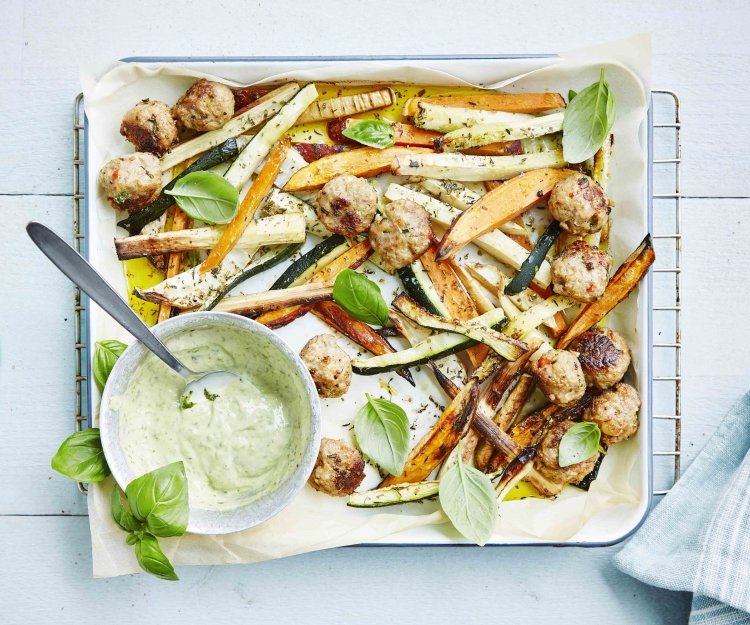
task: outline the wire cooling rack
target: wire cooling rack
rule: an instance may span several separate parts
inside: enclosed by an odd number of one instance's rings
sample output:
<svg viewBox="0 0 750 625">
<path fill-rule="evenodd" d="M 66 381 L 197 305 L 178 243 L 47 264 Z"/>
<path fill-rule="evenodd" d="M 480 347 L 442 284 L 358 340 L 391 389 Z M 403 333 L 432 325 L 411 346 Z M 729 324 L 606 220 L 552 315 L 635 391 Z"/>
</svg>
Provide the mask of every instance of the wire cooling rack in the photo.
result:
<svg viewBox="0 0 750 625">
<path fill-rule="evenodd" d="M 681 143 L 680 101 L 676 93 L 669 90 L 653 90 L 650 117 L 650 157 L 652 173 L 650 189 L 653 219 L 652 234 L 657 254 L 651 278 L 653 291 L 652 306 L 652 388 L 654 439 L 653 459 L 655 487 L 654 496 L 663 496 L 680 477 L 681 463 L 681 305 L 680 301 L 681 259 L 680 183 Z M 87 317 L 88 298 L 75 288 L 75 430 L 79 431 L 90 425 L 89 394 L 90 388 Z M 83 94 L 78 94 L 74 103 L 73 138 L 73 200 L 75 249 L 86 255 L 86 187 Z M 87 495 L 86 485 L 79 483 L 77 488 Z"/>
</svg>

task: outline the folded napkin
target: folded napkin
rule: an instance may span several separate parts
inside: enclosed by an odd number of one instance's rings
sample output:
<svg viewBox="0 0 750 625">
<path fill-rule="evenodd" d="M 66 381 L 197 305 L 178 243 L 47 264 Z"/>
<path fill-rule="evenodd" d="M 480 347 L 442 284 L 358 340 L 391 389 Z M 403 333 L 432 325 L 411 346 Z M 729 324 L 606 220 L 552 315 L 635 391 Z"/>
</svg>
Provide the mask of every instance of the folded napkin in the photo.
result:
<svg viewBox="0 0 750 625">
<path fill-rule="evenodd" d="M 718 625 L 750 624 L 750 452 L 750 392 L 734 406 L 696 459 L 666 497 L 653 511 L 642 527 L 615 558 L 615 565 L 626 573 L 648 584 L 676 591 L 688 591 L 694 594 L 689 624 Z"/>
</svg>

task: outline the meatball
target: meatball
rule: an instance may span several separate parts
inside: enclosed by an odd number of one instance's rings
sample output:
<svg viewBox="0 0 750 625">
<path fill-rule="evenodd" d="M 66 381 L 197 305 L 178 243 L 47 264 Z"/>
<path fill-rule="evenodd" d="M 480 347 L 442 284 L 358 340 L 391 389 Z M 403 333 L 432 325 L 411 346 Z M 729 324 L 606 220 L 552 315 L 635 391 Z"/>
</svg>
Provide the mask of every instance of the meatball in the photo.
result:
<svg viewBox="0 0 750 625">
<path fill-rule="evenodd" d="M 604 391 L 596 397 L 583 413 L 583 419 L 597 424 L 602 432 L 602 440 L 605 444 L 610 445 L 626 440 L 637 432 L 639 425 L 638 414 L 641 402 L 636 389 L 628 384 L 620 382 L 610 389 Z"/>
<path fill-rule="evenodd" d="M 177 126 L 170 112 L 169 106 L 161 101 L 145 99 L 138 103 L 125 114 L 121 123 L 120 132 L 128 141 L 134 145 L 137 151 L 154 153 L 160 156 L 170 149 L 173 144 L 178 141 L 178 131 Z"/>
<path fill-rule="evenodd" d="M 137 152 L 129 155 L 117 157 L 107 162 L 100 171 L 98 179 L 100 185 L 104 191 L 110 204 L 115 208 L 135 212 L 144 208 L 158 197 L 162 188 L 162 177 L 159 159 L 152 154 L 144 152 Z"/>
<path fill-rule="evenodd" d="M 377 212 L 378 196 L 376 189 L 367 181 L 352 175 L 346 174 L 334 178 L 324 185 L 318 196 L 316 204 L 318 218 L 325 227 L 332 232 L 349 237 L 365 232 L 372 222 Z"/>
<path fill-rule="evenodd" d="M 301 351 L 300 356 L 310 372 L 320 396 L 326 398 L 332 398 L 339 397 L 345 394 L 350 386 L 352 374 L 351 359 L 338 345 L 334 337 L 329 334 L 323 334 L 314 337 L 308 341 Z"/>
<path fill-rule="evenodd" d="M 356 449 L 344 441 L 330 438 L 323 438 L 315 466 L 309 479 L 310 485 L 317 490 L 335 496 L 347 496 L 353 493 L 363 480 L 365 476 L 364 470 L 365 464 L 362 454 Z"/>
<path fill-rule="evenodd" d="M 179 123 L 186 128 L 198 131 L 207 131 L 217 129 L 221 127 L 233 117 L 235 105 L 234 94 L 230 88 L 224 84 L 203 79 L 190 86 L 188 90 L 177 102 L 172 109 L 172 114 Z"/>
<path fill-rule="evenodd" d="M 578 353 L 578 358 L 588 385 L 601 389 L 606 389 L 621 381 L 630 365 L 631 359 L 629 347 L 622 335 L 608 328 L 602 327 L 595 327 L 584 333 L 570 344 L 569 349 Z"/>
<path fill-rule="evenodd" d="M 559 461 L 559 448 L 560 442 L 564 435 L 576 423 L 571 420 L 565 420 L 551 427 L 540 441 L 534 461 L 535 469 L 549 480 L 565 483 L 578 483 L 593 470 L 599 455 L 595 453 L 592 457 L 575 464 L 560 468 Z"/>
<path fill-rule="evenodd" d="M 567 405 L 582 398 L 586 389 L 586 383 L 580 363 L 574 354 L 568 351 L 551 349 L 529 365 L 530 371 L 535 375 L 540 388 L 550 402 L 559 405 Z"/>
<path fill-rule="evenodd" d="M 611 208 L 611 202 L 601 187 L 589 176 L 582 174 L 574 174 L 560 181 L 553 188 L 548 203 L 548 207 L 553 217 L 560 222 L 561 227 L 572 234 L 582 236 L 600 231 L 608 218 Z"/>
<path fill-rule="evenodd" d="M 565 248 L 557 258 L 552 262 L 551 269 L 552 288 L 555 293 L 567 296 L 584 303 L 596 301 L 603 294 L 608 282 L 609 272 L 612 266 L 612 259 L 610 255 L 596 247 L 591 245 L 582 240 L 576 240 Z"/>
<path fill-rule="evenodd" d="M 382 215 L 378 217 L 370 228 L 369 237 L 375 251 L 379 254 L 385 269 L 391 271 L 403 268 L 424 254 L 430 246 L 432 239 L 432 234 L 429 215 L 423 206 L 409 200 L 397 200 L 386 205 Z"/>
</svg>

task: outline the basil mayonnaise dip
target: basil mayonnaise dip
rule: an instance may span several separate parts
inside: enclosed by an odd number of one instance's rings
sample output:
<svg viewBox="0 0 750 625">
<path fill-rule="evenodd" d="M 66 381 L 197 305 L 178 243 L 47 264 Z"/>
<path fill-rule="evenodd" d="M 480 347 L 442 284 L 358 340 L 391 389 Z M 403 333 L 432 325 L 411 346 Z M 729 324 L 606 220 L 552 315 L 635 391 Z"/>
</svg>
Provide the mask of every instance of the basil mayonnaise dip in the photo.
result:
<svg viewBox="0 0 750 625">
<path fill-rule="evenodd" d="M 120 443 L 128 463 L 136 476 L 178 460 L 184 461 L 188 480 L 190 507 L 212 510 L 230 510 L 249 503 L 273 491 L 290 476 L 301 460 L 310 425 L 310 411 L 304 386 L 293 366 L 268 339 L 232 327 L 205 325 L 177 332 L 164 340 L 171 352 L 193 371 L 228 370 L 240 375 L 241 379 L 232 381 L 212 400 L 192 398 L 193 407 L 181 409 L 181 400 L 186 381 L 149 352 L 134 372 L 125 392 L 112 400 L 112 407 L 119 412 Z"/>
</svg>

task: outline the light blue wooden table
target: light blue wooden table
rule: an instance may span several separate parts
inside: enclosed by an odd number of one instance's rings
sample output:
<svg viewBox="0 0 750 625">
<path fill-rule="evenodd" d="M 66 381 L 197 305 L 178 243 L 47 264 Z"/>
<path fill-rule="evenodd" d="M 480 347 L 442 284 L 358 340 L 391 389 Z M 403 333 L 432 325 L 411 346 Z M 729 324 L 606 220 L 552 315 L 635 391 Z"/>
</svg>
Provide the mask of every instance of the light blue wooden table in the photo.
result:
<svg viewBox="0 0 750 625">
<path fill-rule="evenodd" d="M 750 62 L 746 3 L 728 0 L 714 6 L 688 1 L 676 5 L 643 0 L 566 4 L 435 1 L 362 3 L 282 1 L 264 2 L 102 3 L 4 0 L 0 13 L 0 210 L 3 217 L 0 293 L 0 479 L 0 620 L 2 624 L 135 622 L 228 623 L 458 623 L 462 622 L 613 623 L 683 623 L 687 617 L 689 596 L 652 589 L 621 575 L 610 563 L 616 549 L 347 548 L 250 566 L 180 569 L 181 583 L 168 585 L 144 576 L 93 581 L 85 498 L 49 468 L 49 458 L 70 430 L 73 411 L 73 289 L 30 245 L 22 229 L 28 219 L 40 219 L 62 232 L 71 233 L 71 115 L 79 65 L 134 55 L 266 55 L 533 52 L 567 49 L 648 30 L 654 33 L 654 85 L 677 89 L 683 100 L 684 277 L 683 282 L 684 397 L 683 462 L 688 465 L 732 402 L 746 389 L 749 339 L 746 241 L 750 238 L 748 175 L 750 136 L 745 114 Z"/>
</svg>

